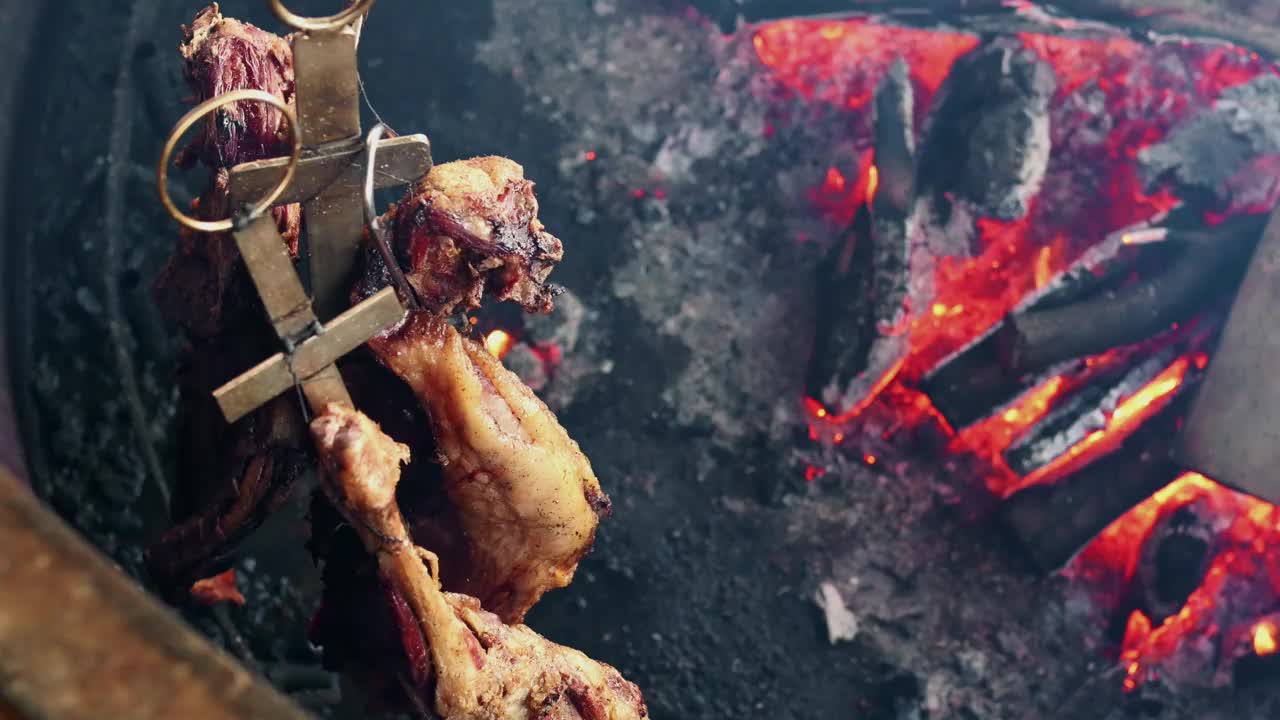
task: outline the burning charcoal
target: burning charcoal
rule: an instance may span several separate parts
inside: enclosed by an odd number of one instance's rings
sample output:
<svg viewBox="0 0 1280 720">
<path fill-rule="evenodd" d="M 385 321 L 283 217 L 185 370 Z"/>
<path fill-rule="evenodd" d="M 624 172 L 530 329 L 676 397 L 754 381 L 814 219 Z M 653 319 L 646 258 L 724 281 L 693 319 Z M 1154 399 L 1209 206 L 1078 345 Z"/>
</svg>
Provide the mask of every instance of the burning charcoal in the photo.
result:
<svg viewBox="0 0 1280 720">
<path fill-rule="evenodd" d="M 1144 542 L 1137 566 L 1135 578 L 1142 611 L 1157 624 L 1181 609 L 1191 594 L 1201 583 L 1212 559 L 1216 533 L 1211 512 L 1203 501 L 1194 501 L 1172 508 L 1166 508 Z"/>
<path fill-rule="evenodd" d="M 870 212 L 864 207 L 857 212 L 853 226 L 825 258 L 817 289 L 817 326 L 819 330 L 815 343 L 807 379 L 808 395 L 822 399 L 827 406 L 834 407 L 841 402 L 849 377 L 854 376 L 868 366 L 867 357 L 873 340 L 877 334 L 869 313 L 856 311 L 865 305 L 871 279 L 870 244 L 864 241 L 870 234 Z"/>
<path fill-rule="evenodd" d="M 1230 204 L 1233 199 L 1227 195 L 1233 180 L 1247 171 L 1256 158 L 1280 154 L 1280 78 L 1266 73 L 1246 83 L 1225 89 L 1213 108 L 1174 129 L 1163 142 L 1144 149 L 1139 154 L 1139 167 L 1148 186 L 1171 182 L 1179 194 L 1189 197 L 1199 196 L 1210 198 L 1215 208 Z"/>
<path fill-rule="evenodd" d="M 1048 106 L 1057 86 L 1054 70 L 1015 38 L 1000 38 L 958 59 L 939 92 L 921 151 L 919 174 L 922 193 L 938 197 L 950 192 L 974 205 L 979 215 L 1010 220 L 1021 218 L 1028 212 L 1030 199 L 1038 193 L 1046 172 L 1051 146 Z"/>
<path fill-rule="evenodd" d="M 1058 399 L 1055 408 L 1005 451 L 1004 458 L 1014 471 L 1024 476 L 1047 469 L 1065 458 L 1093 433 L 1107 429 L 1115 412 L 1125 400 L 1133 397 L 1170 367 L 1184 349 L 1184 344 L 1176 341 L 1150 354 L 1140 352 L 1136 365 L 1122 366 Z"/>
<path fill-rule="evenodd" d="M 832 279 L 821 306 L 829 312 L 822 326 L 826 331 L 818 343 L 815 366 L 811 374 L 818 381 L 813 388 L 826 404 L 842 414 L 875 395 L 876 389 L 899 368 L 909 346 L 902 329 L 905 322 L 912 275 L 909 220 L 914 202 L 914 163 L 913 94 L 907 66 L 900 58 L 889 70 L 877 90 L 875 100 L 875 153 L 877 189 L 869 205 L 860 209 L 847 239 L 833 251 Z M 862 275 L 852 270 L 858 252 L 857 239 L 869 236 L 872 299 L 865 319 L 849 309 L 861 306 L 865 287 Z"/>
<path fill-rule="evenodd" d="M 913 122 L 914 101 L 906 64 L 900 58 L 892 66 L 877 90 L 875 101 L 874 152 L 878 181 L 872 206 L 873 324 L 879 328 L 894 328 L 903 321 L 910 280 L 910 239 L 908 233 L 908 220 L 914 201 L 915 152 Z"/>
<path fill-rule="evenodd" d="M 1012 372 L 1006 365 L 1010 321 L 1006 317 L 975 340 L 946 358 L 923 378 L 921 387 L 931 398 L 934 405 L 954 429 L 960 430 L 990 415 L 1040 383 L 1071 368 L 1052 367 L 1033 373 Z M 1122 234 L 1115 234 L 1090 250 L 1040 288 L 1023 299 L 1014 313 L 1046 310 L 1080 302 L 1124 283 L 1139 259 L 1137 248 L 1126 248 L 1121 241 Z"/>
<path fill-rule="evenodd" d="M 1167 457 L 1167 439 L 1175 431 L 1179 417 L 1185 409 L 1185 398 L 1179 398 L 1132 436 L 1118 449 L 1080 472 L 1053 484 L 1033 485 L 1010 496 L 1003 504 L 999 513 L 1003 523 L 1011 530 L 1035 566 L 1045 573 L 1057 571 L 1102 530 L 1133 507 L 1174 480 L 1179 474 L 1178 469 Z"/>
<path fill-rule="evenodd" d="M 1142 255 L 1162 263 L 1160 268 L 1144 272 L 1136 284 L 1103 292 L 1079 302 L 1043 310 L 1031 310 L 1013 315 L 1002 328 L 1006 367 L 1018 373 L 1033 372 L 1066 360 L 1099 353 L 1111 348 L 1138 342 L 1228 296 L 1239 285 L 1266 220 L 1264 214 L 1236 217 L 1211 231 L 1219 240 L 1211 243 L 1169 243 L 1149 247 Z"/>
<path fill-rule="evenodd" d="M 997 412 L 1033 387 L 1059 373 L 1059 368 L 1054 368 L 1032 379 L 1006 371 L 1003 366 L 1000 343 L 1004 320 L 992 329 L 946 359 L 922 380 L 921 388 L 930 398 L 934 406 L 953 429 L 961 430 Z"/>
</svg>

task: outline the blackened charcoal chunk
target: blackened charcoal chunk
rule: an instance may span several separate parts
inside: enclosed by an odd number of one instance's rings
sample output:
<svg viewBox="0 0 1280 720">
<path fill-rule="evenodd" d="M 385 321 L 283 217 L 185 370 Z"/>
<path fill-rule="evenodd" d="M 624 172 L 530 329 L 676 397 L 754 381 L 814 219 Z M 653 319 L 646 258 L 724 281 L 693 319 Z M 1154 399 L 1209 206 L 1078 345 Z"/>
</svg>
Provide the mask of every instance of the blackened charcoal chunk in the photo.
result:
<svg viewBox="0 0 1280 720">
<path fill-rule="evenodd" d="M 1054 70 L 1014 38 L 1001 38 L 982 46 L 958 60 L 940 90 L 925 133 L 918 178 L 922 193 L 950 193 L 975 205 L 979 214 L 1014 221 L 1027 213 L 1030 199 L 1038 193 L 1046 170 L 1051 147 L 1048 107 L 1057 86 Z"/>
<path fill-rule="evenodd" d="M 1202 582 L 1212 556 L 1215 534 L 1211 509 L 1204 502 L 1193 502 L 1165 511 L 1147 536 L 1139 558 L 1136 577 L 1143 608 L 1156 623 L 1178 612 L 1192 593 Z"/>
<path fill-rule="evenodd" d="M 1163 183 L 1172 183 L 1176 192 L 1184 196 L 1207 196 L 1220 205 L 1231 201 L 1233 192 L 1260 185 L 1267 172 L 1264 166 L 1254 167 L 1256 159 L 1280 153 L 1280 78 L 1267 73 L 1247 83 L 1225 89 L 1213 107 L 1174 128 L 1164 141 L 1139 151 L 1138 160 L 1144 182 L 1150 187 Z"/>
</svg>

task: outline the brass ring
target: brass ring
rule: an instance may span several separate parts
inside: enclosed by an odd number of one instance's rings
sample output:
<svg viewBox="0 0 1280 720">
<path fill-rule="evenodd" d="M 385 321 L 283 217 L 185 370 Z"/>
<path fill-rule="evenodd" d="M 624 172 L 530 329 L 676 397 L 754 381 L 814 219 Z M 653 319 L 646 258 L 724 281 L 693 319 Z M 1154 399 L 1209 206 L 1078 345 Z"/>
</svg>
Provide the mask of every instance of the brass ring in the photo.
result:
<svg viewBox="0 0 1280 720">
<path fill-rule="evenodd" d="M 369 11 L 375 0 L 355 0 L 344 10 L 330 16 L 312 18 L 297 15 L 285 7 L 282 0 L 268 0 L 269 7 L 279 20 L 296 29 L 309 32 L 337 31 L 341 29 Z"/>
<path fill-rule="evenodd" d="M 157 188 L 161 202 L 168 213 L 183 226 L 202 232 L 225 232 L 234 228 L 232 218 L 216 221 L 199 220 L 184 213 L 174 204 L 167 187 L 168 167 L 177 145 L 184 133 L 210 113 L 227 104 L 242 101 L 256 101 L 271 105 L 282 112 L 288 124 L 292 142 L 290 161 L 281 180 L 265 198 L 249 209 L 249 216 L 255 217 L 269 210 L 292 182 L 298 167 L 301 155 L 301 142 L 295 115 L 285 102 L 274 95 L 260 90 L 242 89 L 228 92 L 200 103 L 179 120 L 165 142 L 156 170 Z"/>
</svg>

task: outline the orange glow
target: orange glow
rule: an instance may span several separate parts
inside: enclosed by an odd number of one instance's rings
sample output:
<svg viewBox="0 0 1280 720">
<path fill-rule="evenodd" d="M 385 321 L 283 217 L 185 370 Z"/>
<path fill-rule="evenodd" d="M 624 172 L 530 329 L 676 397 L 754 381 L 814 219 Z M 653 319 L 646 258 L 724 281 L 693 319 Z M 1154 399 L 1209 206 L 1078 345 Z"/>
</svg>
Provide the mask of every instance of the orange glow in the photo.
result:
<svg viewBox="0 0 1280 720">
<path fill-rule="evenodd" d="M 834 193 L 842 192 L 846 185 L 846 179 L 842 173 L 835 167 L 830 167 L 827 172 L 823 189 L 824 191 Z"/>
<path fill-rule="evenodd" d="M 1019 39 L 1052 66 L 1059 80 L 1052 120 L 1055 134 L 1049 181 L 1069 203 L 1041 203 L 1033 199 L 1026 215 L 1015 220 L 978 219 L 978 253 L 972 257 L 940 257 L 933 270 L 934 297 L 906 319 L 911 352 L 894 379 L 910 384 L 993 325 L 1030 292 L 1043 286 L 1106 234 L 1172 208 L 1178 200 L 1165 189 L 1147 193 L 1132 161 L 1139 150 L 1161 140 L 1169 129 L 1192 110 L 1210 104 L 1223 88 L 1275 69 L 1234 49 L 1195 43 L 1144 44 L 1123 36 L 1078 38 L 1023 33 Z M 928 111 L 935 92 L 957 58 L 977 46 L 974 35 L 896 28 L 863 18 L 844 20 L 787 20 L 761 25 L 752 36 L 757 55 L 778 86 L 809 100 L 845 107 L 862 133 L 870 133 L 867 106 L 880 79 L 900 54 L 907 62 L 916 88 L 918 124 Z M 878 173 L 867 151 L 856 168 L 843 167 L 827 172 L 812 192 L 816 206 L 837 225 L 845 228 L 878 184 Z M 1081 123 L 1075 92 L 1099 92 L 1113 127 L 1104 140 L 1078 147 L 1073 130 Z M 1076 167 L 1106 170 L 1073 174 Z M 877 383 L 881 391 L 895 383 Z"/>
<path fill-rule="evenodd" d="M 505 331 L 499 329 L 491 332 L 486 336 L 484 343 L 486 348 L 490 354 L 499 359 L 503 358 L 510 350 L 514 342 L 512 336 Z"/>
<path fill-rule="evenodd" d="M 1280 555 L 1268 550 L 1280 542 L 1280 508 L 1228 489 L 1197 473 L 1185 473 L 1106 528 L 1065 571 L 1068 577 L 1100 579 L 1111 576 L 1116 587 L 1125 585 L 1135 572 L 1143 543 L 1166 512 L 1195 502 L 1213 517 L 1230 518 L 1230 524 L 1219 536 L 1217 553 L 1210 563 L 1202 585 L 1193 592 L 1179 612 L 1148 632 L 1126 632 L 1120 659 L 1127 664 L 1134 687 L 1145 678 L 1144 668 L 1157 668 L 1161 662 L 1173 657 L 1188 637 L 1211 641 L 1218 635 L 1229 639 L 1234 632 L 1256 650 L 1259 626 L 1252 618 L 1239 630 L 1222 626 L 1216 612 L 1220 601 L 1230 602 L 1227 584 L 1241 578 L 1267 583 L 1280 594 Z M 1276 626 L 1267 619 L 1262 643 L 1280 641 Z"/>
<path fill-rule="evenodd" d="M 949 451 L 972 454 L 991 467 L 986 486 L 998 496 L 1026 482 L 1046 481 L 1073 471 L 1115 447 L 1172 400 L 1192 367 L 1203 369 L 1209 358 L 1200 351 L 1177 359 L 1147 386 L 1120 402 L 1102 429 L 1088 436 L 1056 462 L 1024 479 L 1016 477 L 1003 460 L 1004 451 L 1047 413 L 1056 401 L 1102 370 L 1133 357 L 1117 349 L 1086 360 L 1081 371 L 1048 379 L 1000 412 L 955 434 L 917 385 L 938 363 L 991 328 L 1033 291 L 1042 288 L 1110 233 L 1171 209 L 1178 201 L 1168 190 L 1147 191 L 1137 173 L 1136 153 L 1163 139 L 1172 127 L 1212 103 L 1223 89 L 1276 69 L 1239 48 L 1191 41 L 1143 43 L 1124 36 L 1069 37 L 1024 33 L 1018 39 L 1053 68 L 1059 85 L 1050 108 L 1053 150 L 1044 183 L 1044 202 L 1033 199 L 1026 213 L 1016 220 L 976 219 L 970 256 L 938 256 L 920 285 L 932 288 L 891 332 L 908 334 L 909 353 L 876 381 L 868 395 L 836 415 L 809 397 L 804 402 L 810 437 L 822 442 L 853 437 L 850 423 L 874 403 L 901 428 L 933 421 L 952 436 Z M 1205 502 L 1215 517 L 1231 519 L 1205 579 L 1180 612 L 1154 626 L 1151 618 L 1139 612 L 1129 616 L 1120 656 L 1126 692 L 1155 676 L 1188 637 L 1201 636 L 1234 651 L 1278 652 L 1280 627 L 1255 615 L 1236 628 L 1220 627 L 1214 610 L 1232 577 L 1270 583 L 1280 596 L 1280 555 L 1266 550 L 1280 545 L 1280 509 L 1226 489 L 1199 474 L 1187 473 L 1116 521 L 1083 550 L 1065 573 L 1072 578 L 1110 578 L 1115 608 L 1129 585 L 1144 541 L 1164 514 L 1188 502 Z M 750 40 L 770 84 L 761 86 L 763 99 L 805 100 L 846 116 L 850 148 L 870 147 L 871 117 L 868 106 L 881 79 L 899 56 L 907 62 L 916 97 L 916 128 L 923 127 L 934 96 L 956 59 L 978 45 L 976 35 L 894 27 L 866 18 L 843 20 L 786 20 L 757 26 Z M 871 151 L 864 150 L 813 176 L 810 193 L 815 208 L 834 230 L 844 231 L 878 191 L 879 176 Z M 775 137 L 804 113 L 769 115 L 764 136 Z M 1127 244 L 1157 241 L 1155 233 L 1134 231 Z M 1099 112 L 1106 116 L 1106 134 L 1093 131 Z M 809 466 L 804 477 L 813 481 L 826 471 Z"/>
<path fill-rule="evenodd" d="M 752 41 L 759 61 L 773 70 L 781 83 L 804 97 L 858 110 L 870 101 L 880 80 L 897 57 L 901 56 L 907 61 L 912 79 L 922 93 L 916 97 L 925 102 L 936 92 L 956 58 L 978 45 L 978 37 L 968 34 L 923 30 L 881 24 L 865 17 L 837 21 L 805 19 L 784 20 L 765 24 L 757 29 Z M 834 83 L 832 71 L 837 67 L 850 71 Z"/>
<path fill-rule="evenodd" d="M 1056 376 L 1026 393 L 1017 401 L 1003 412 L 974 424 L 960 432 L 952 441 L 950 449 L 955 452 L 966 451 L 973 453 L 987 462 L 997 470 L 987 479 L 988 489 L 997 494 L 1006 494 L 1015 482 L 1001 455 L 1007 447 L 1046 414 L 1067 386 L 1064 376 Z"/>
<path fill-rule="evenodd" d="M 826 470 L 815 466 L 807 466 L 805 470 L 805 480 L 812 483 L 826 474 Z"/>
<path fill-rule="evenodd" d="M 246 599 L 238 589 L 236 569 L 230 569 L 218 575 L 196 581 L 190 588 L 192 600 L 201 605 L 212 606 L 227 602 L 242 608 L 246 603 Z"/>
<path fill-rule="evenodd" d="M 1165 407 L 1182 384 L 1191 365 L 1190 358 L 1185 356 L 1177 359 L 1149 383 L 1131 396 L 1120 402 L 1108 418 L 1106 427 L 1091 433 L 1052 462 L 1027 475 L 1019 487 L 1035 484 L 1072 473 L 1101 456 L 1117 448 L 1146 421 Z"/>
<path fill-rule="evenodd" d="M 1268 656 L 1276 653 L 1277 649 L 1277 627 L 1272 621 L 1264 621 L 1259 623 L 1254 627 L 1253 638 L 1253 644 L 1254 652 L 1260 656 Z"/>
</svg>

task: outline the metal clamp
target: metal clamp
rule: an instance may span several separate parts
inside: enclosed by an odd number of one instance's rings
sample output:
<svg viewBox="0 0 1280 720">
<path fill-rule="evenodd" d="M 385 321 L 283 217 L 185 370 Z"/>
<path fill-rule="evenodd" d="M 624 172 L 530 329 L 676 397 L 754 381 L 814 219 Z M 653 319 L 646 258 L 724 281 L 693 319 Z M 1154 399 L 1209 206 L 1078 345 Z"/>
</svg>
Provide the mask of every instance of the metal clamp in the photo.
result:
<svg viewBox="0 0 1280 720">
<path fill-rule="evenodd" d="M 415 291 L 405 276 L 397 258 L 392 250 L 374 203 L 374 194 L 378 143 L 385 133 L 386 128 L 383 123 L 378 123 L 369 132 L 366 139 L 366 171 L 363 190 L 364 211 L 367 224 L 375 244 L 385 263 L 393 284 L 409 309 L 416 310 L 420 308 Z"/>
<path fill-rule="evenodd" d="M 162 204 L 171 217 L 184 226 L 197 231 L 213 233 L 231 231 L 235 225 L 232 218 L 214 221 L 200 220 L 183 213 L 173 201 L 167 187 L 168 167 L 173 154 L 183 134 L 210 113 L 230 103 L 244 101 L 263 102 L 281 111 L 287 122 L 291 139 L 291 149 L 290 160 L 281 179 L 272 191 L 262 200 L 248 208 L 245 218 L 251 219 L 261 215 L 270 209 L 291 183 L 299 166 L 302 148 L 296 116 L 286 103 L 275 95 L 259 90 L 241 89 L 222 94 L 199 104 L 179 120 L 165 142 L 156 170 L 157 189 Z"/>
<path fill-rule="evenodd" d="M 309 32 L 337 31 L 350 24 L 368 12 L 376 0 L 355 0 L 344 10 L 334 15 L 322 17 L 308 17 L 297 15 L 285 7 L 282 0 L 268 0 L 269 7 L 279 20 L 298 30 Z"/>
</svg>

